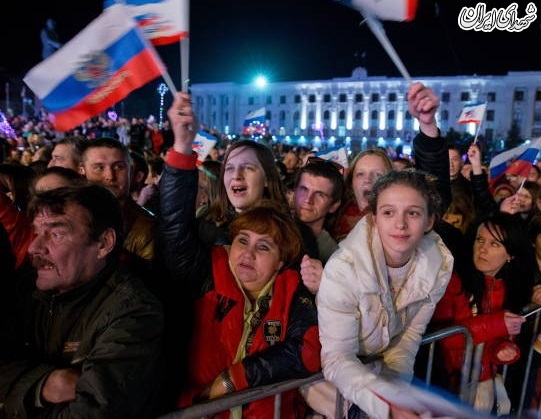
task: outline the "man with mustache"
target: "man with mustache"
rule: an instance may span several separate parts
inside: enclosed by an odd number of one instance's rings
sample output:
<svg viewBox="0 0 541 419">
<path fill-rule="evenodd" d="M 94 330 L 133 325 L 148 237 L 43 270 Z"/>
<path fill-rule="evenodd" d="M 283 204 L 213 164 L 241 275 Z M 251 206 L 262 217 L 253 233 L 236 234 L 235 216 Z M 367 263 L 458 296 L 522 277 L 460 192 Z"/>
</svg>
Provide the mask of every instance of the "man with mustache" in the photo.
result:
<svg viewBox="0 0 541 419">
<path fill-rule="evenodd" d="M 21 280 L 21 289 L 12 295 L 11 312 L 0 320 L 10 326 L 20 324 L 15 333 L 0 348 L 0 418 L 37 417 L 156 418 L 157 396 L 162 375 L 161 358 L 163 319 L 162 306 L 155 296 L 146 289 L 141 280 L 119 268 L 119 256 L 122 245 L 123 218 L 118 200 L 106 187 L 95 184 L 85 184 L 57 188 L 37 194 L 30 205 L 29 212 L 36 235 L 28 250 L 37 276 L 30 286 Z"/>
</svg>

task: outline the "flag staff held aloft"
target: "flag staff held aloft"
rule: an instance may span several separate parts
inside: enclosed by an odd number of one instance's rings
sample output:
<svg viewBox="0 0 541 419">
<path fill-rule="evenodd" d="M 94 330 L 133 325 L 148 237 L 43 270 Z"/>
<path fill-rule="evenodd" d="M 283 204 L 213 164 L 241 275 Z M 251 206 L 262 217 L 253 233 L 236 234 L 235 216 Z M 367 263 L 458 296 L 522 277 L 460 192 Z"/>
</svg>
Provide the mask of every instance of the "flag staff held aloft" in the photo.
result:
<svg viewBox="0 0 541 419">
<path fill-rule="evenodd" d="M 409 21 L 414 19 L 418 4 L 418 0 L 382 0 L 378 1 L 370 0 L 334 0 L 336 1 L 357 10 L 363 15 L 364 19 L 362 23 L 366 22 L 370 29 L 381 44 L 408 84 L 411 84 L 412 80 L 410 75 L 387 36 L 379 20 L 404 21 Z"/>
</svg>

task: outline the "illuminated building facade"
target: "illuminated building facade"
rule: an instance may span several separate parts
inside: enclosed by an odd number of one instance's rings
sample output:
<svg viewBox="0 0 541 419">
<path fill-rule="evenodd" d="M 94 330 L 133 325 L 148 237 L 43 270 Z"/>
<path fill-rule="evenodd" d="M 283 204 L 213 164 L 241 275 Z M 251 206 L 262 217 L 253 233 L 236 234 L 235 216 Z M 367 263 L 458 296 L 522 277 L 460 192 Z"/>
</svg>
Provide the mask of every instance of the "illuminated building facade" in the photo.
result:
<svg viewBox="0 0 541 419">
<path fill-rule="evenodd" d="M 250 112 L 265 106 L 267 124 L 270 132 L 277 140 L 300 142 L 306 141 L 318 147 L 318 142 L 328 145 L 348 143 L 362 149 L 375 144 L 408 141 L 413 137 L 418 129 L 416 121 L 408 114 L 406 97 L 408 85 L 403 78 L 376 77 L 368 76 L 364 68 L 356 68 L 350 78 L 335 78 L 330 80 L 269 83 L 263 88 L 250 84 L 221 83 L 195 84 L 191 88 L 197 115 L 203 124 L 222 133 L 233 135 L 241 133 L 244 117 Z M 524 139 L 541 136 L 541 72 L 510 72 L 506 75 L 427 77 L 419 77 L 414 79 L 432 88 L 441 100 L 441 106 L 437 115 L 438 123 L 444 135 L 451 129 L 461 133 L 466 131 L 473 135 L 477 126 L 473 124 L 461 125 L 456 121 L 465 103 L 487 101 L 485 117 L 478 133 L 490 141 L 504 141 L 513 124 Z"/>
</svg>

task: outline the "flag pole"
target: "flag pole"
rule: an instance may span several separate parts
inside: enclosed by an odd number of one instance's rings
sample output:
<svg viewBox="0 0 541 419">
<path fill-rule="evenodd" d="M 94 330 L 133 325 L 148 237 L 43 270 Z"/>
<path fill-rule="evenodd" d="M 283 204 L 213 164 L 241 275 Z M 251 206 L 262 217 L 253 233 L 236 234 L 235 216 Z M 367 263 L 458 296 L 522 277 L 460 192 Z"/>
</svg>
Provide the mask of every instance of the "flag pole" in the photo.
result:
<svg viewBox="0 0 541 419">
<path fill-rule="evenodd" d="M 390 42 L 380 22 L 374 18 L 371 14 L 363 10 L 363 15 L 367 24 L 373 33 L 379 41 L 404 78 L 407 83 L 411 84 L 412 80 L 410 75 L 394 48 Z"/>
<path fill-rule="evenodd" d="M 188 31 L 188 36 L 180 41 L 181 75 L 181 92 L 188 92 L 189 86 L 189 41 L 190 37 L 189 28 L 188 24 L 187 33 Z M 189 0 L 182 0 L 180 3 L 181 11 L 182 15 L 188 17 L 188 23 L 190 14 L 189 16 L 190 11 Z"/>
<path fill-rule="evenodd" d="M 477 128 L 473 143 L 475 145 L 477 144 L 478 134 L 479 134 L 481 125 L 484 119 L 484 114 L 483 112 L 483 116 L 478 125 L 477 123 Z"/>
</svg>

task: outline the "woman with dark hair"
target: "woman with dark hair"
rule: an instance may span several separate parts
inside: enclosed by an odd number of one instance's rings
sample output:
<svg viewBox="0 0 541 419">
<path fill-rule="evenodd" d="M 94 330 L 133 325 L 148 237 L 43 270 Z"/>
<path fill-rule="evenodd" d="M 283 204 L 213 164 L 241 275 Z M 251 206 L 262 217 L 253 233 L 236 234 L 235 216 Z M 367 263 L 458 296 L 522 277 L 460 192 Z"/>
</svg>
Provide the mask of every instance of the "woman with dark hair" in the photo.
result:
<svg viewBox="0 0 541 419">
<path fill-rule="evenodd" d="M 508 414 L 511 408 L 510 401 L 500 375 L 502 365 L 515 363 L 520 357 L 519 344 L 512 338 L 520 333 L 525 319 L 521 314 L 530 301 L 532 295 L 533 277 L 536 268 L 533 250 L 525 224 L 519 218 L 507 213 L 500 212 L 490 216 L 480 223 L 475 232 L 472 263 L 468 277 L 462 278 L 454 273 L 444 295 L 436 309 L 431 324 L 438 328 L 454 325 L 462 325 L 467 327 L 473 335 L 474 344 L 484 343 L 481 371 L 474 406 L 474 408 L 490 413 L 494 405 L 498 404 L 498 414 Z M 458 383 L 464 350 L 464 342 L 462 337 L 451 337 L 442 341 L 445 366 L 450 376 L 452 388 Z"/>
</svg>

